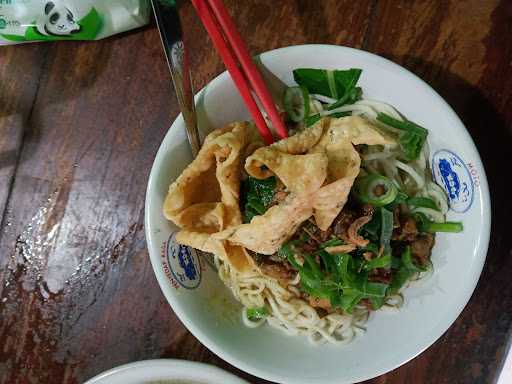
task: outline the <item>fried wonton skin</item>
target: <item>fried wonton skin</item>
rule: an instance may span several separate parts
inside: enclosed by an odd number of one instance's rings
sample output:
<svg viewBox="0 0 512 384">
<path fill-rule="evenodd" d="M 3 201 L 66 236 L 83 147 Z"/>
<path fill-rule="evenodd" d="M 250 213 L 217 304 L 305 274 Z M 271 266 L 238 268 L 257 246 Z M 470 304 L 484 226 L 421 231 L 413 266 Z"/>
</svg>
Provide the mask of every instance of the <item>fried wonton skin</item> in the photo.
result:
<svg viewBox="0 0 512 384">
<path fill-rule="evenodd" d="M 214 131 L 208 135 L 198 155 L 170 187 L 164 203 L 163 210 L 164 216 L 182 229 L 175 237 L 179 243 L 193 247 L 203 251 L 215 253 L 224 260 L 228 260 L 237 270 L 246 271 L 253 268 L 253 262 L 244 248 L 211 237 L 214 234 L 239 225 L 243 222 L 239 206 L 239 191 L 243 162 L 249 153 L 263 144 L 258 133 L 250 123 L 238 122 Z"/>
<path fill-rule="evenodd" d="M 325 230 L 329 227 L 340 212 L 347 201 L 349 193 L 355 179 L 359 173 L 361 160 L 353 145 L 365 144 L 370 145 L 389 145 L 397 143 L 393 138 L 385 134 L 367 120 L 358 116 L 350 116 L 341 118 L 324 120 L 324 133 L 319 141 L 309 152 L 312 153 L 321 152 L 326 154 L 328 158 L 328 166 L 326 182 L 316 194 L 313 202 L 315 222 L 321 230 Z"/>
<path fill-rule="evenodd" d="M 378 127 L 360 117 L 353 116 L 336 119 L 324 118 L 313 126 L 295 135 L 265 147 L 256 130 L 249 123 L 234 123 L 213 132 L 207 137 L 198 155 L 171 186 L 164 203 L 164 215 L 182 229 L 175 237 L 179 243 L 216 254 L 239 272 L 245 274 L 258 273 L 258 269 L 247 250 L 263 254 L 273 254 L 293 235 L 301 223 L 313 216 L 320 229 L 327 229 L 346 203 L 352 185 L 359 172 L 361 159 L 353 146 L 359 144 L 394 144 L 395 140 L 379 131 Z M 262 215 L 253 217 L 250 223 L 243 224 L 239 203 L 239 193 L 244 163 L 246 173 L 260 180 L 275 175 L 285 187 L 286 197 L 271 207 Z"/>
<path fill-rule="evenodd" d="M 295 135 L 271 145 L 257 149 L 246 161 L 245 168 L 249 175 L 261 179 L 273 176 L 278 177 L 285 186 L 289 194 L 283 201 L 272 207 L 263 215 L 254 217 L 249 223 L 229 228 L 213 236 L 218 239 L 223 239 L 261 254 L 273 254 L 293 235 L 300 223 L 313 216 L 319 228 L 325 230 L 330 226 L 345 204 L 354 181 L 360 171 L 360 157 L 353 145 L 360 144 L 395 144 L 394 139 L 384 134 L 374 125 L 367 120 L 357 116 L 351 116 L 336 119 L 324 118 L 314 125 Z"/>
</svg>

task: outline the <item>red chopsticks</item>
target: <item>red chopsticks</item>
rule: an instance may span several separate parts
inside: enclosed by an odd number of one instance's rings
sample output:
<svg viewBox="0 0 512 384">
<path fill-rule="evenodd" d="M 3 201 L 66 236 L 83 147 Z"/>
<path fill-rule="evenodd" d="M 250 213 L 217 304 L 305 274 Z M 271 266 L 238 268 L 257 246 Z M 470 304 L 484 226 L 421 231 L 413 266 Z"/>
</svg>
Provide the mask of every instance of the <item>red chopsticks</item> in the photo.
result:
<svg viewBox="0 0 512 384">
<path fill-rule="evenodd" d="M 252 59 L 249 54 L 245 44 L 236 28 L 235 24 L 224 6 L 222 0 L 191 0 L 194 6 L 217 51 L 218 51 L 242 97 L 260 133 L 267 144 L 271 144 L 274 140 L 272 135 L 253 97 L 251 90 L 257 95 L 271 122 L 280 137 L 285 139 L 288 135 L 286 128 L 276 108 L 272 97 Z"/>
</svg>

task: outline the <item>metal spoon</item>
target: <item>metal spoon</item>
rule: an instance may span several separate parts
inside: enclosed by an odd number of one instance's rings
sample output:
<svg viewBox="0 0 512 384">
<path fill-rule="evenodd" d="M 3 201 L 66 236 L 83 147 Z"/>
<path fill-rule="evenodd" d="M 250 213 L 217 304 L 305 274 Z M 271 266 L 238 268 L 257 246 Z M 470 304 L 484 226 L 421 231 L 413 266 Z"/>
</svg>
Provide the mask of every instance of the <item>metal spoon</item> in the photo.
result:
<svg viewBox="0 0 512 384">
<path fill-rule="evenodd" d="M 190 144 L 193 156 L 196 156 L 201 146 L 198 130 L 194 99 L 187 54 L 183 40 L 183 34 L 180 21 L 177 2 L 174 0 L 152 0 L 153 9 L 155 14 L 157 24 L 167 60 L 178 101 L 184 120 L 186 128 L 188 140 Z"/>
</svg>

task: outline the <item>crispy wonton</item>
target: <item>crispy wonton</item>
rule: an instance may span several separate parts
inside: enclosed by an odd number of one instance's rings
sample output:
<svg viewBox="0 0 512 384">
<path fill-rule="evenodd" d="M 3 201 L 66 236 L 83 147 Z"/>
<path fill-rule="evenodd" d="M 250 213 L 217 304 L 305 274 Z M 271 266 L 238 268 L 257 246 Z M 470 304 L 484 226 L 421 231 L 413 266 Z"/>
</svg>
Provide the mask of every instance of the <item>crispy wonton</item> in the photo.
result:
<svg viewBox="0 0 512 384">
<path fill-rule="evenodd" d="M 267 210 L 265 214 L 253 218 L 251 222 L 227 229 L 213 236 L 219 239 L 224 239 L 261 254 L 274 254 L 284 242 L 290 238 L 302 222 L 313 216 L 319 229 L 325 230 L 330 226 L 345 204 L 353 183 L 359 172 L 361 159 L 353 146 L 359 144 L 394 144 L 395 140 L 386 135 L 368 121 L 358 116 L 351 116 L 336 119 L 324 118 L 312 127 L 293 136 L 266 147 L 258 148 L 246 161 L 245 168 L 248 174 L 259 179 L 275 176 L 281 180 L 289 193 L 285 200 Z"/>
<path fill-rule="evenodd" d="M 203 251 L 215 253 L 239 270 L 250 270 L 253 264 L 245 249 L 222 240 L 213 240 L 212 235 L 232 227 L 236 227 L 242 223 L 242 217 L 239 206 L 239 189 L 243 162 L 248 154 L 263 144 L 256 130 L 248 123 L 233 123 L 221 129 L 216 130 L 209 134 L 196 158 L 170 186 L 164 203 L 163 212 L 166 218 L 172 221 L 182 229 L 175 237 L 179 243 L 193 247 Z"/>
<path fill-rule="evenodd" d="M 301 223 L 313 216 L 319 228 L 324 230 L 328 228 L 346 203 L 350 190 L 360 168 L 360 157 L 353 145 L 360 144 L 394 144 L 394 140 L 384 134 L 375 126 L 361 117 L 352 116 L 336 119 L 324 118 L 312 127 L 272 145 L 264 147 L 255 129 L 247 123 L 234 123 L 209 135 L 197 157 L 171 186 L 164 204 L 164 214 L 182 229 L 176 237 L 178 242 L 208 252 L 215 253 L 241 273 L 250 273 L 256 269 L 253 258 L 248 255 L 247 250 L 263 254 L 273 254 L 292 236 Z M 285 187 L 287 196 L 271 207 L 262 215 L 254 217 L 250 223 L 243 224 L 239 203 L 239 191 L 244 160 L 246 173 L 260 180 L 275 175 Z"/>
</svg>

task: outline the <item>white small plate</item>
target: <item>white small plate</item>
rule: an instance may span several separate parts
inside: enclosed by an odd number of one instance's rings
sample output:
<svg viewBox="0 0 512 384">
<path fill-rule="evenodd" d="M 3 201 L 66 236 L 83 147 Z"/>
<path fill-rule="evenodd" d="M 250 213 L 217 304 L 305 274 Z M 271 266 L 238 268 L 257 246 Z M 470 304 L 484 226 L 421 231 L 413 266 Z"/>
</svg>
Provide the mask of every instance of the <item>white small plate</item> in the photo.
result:
<svg viewBox="0 0 512 384">
<path fill-rule="evenodd" d="M 350 383 L 369 379 L 387 372 L 414 358 L 439 338 L 456 319 L 468 301 L 476 285 L 484 263 L 490 234 L 490 198 L 484 169 L 474 143 L 460 120 L 446 102 L 427 84 L 410 72 L 386 59 L 363 51 L 339 46 L 307 45 L 283 48 L 262 54 L 260 59 L 274 74 L 288 84 L 293 84 L 292 70 L 301 67 L 333 69 L 359 68 L 364 69 L 360 81 L 365 97 L 388 102 L 413 121 L 429 129 L 430 158 L 435 177 L 441 184 L 444 180 L 451 190 L 451 208 L 447 219 L 464 222 L 464 232 L 457 234 L 438 234 L 432 257 L 435 272 L 431 278 L 404 290 L 405 304 L 397 314 L 378 312 L 371 315 L 365 333 L 346 346 L 325 345 L 313 348 L 304 338 L 288 336 L 268 326 L 250 330 L 242 324 L 239 304 L 235 302 L 230 291 L 224 287 L 213 269 L 192 250 L 182 249 L 175 244 L 173 232 L 177 229 L 162 216 L 162 205 L 169 185 L 192 159 L 187 141 L 182 116 L 178 117 L 164 139 L 156 157 L 149 181 L 146 199 L 145 222 L 146 236 L 152 264 L 163 293 L 181 321 L 206 347 L 230 363 L 245 371 L 268 380 L 284 383 Z M 229 122 L 250 119 L 246 109 L 229 75 L 225 72 L 207 84 L 196 99 L 201 128 L 221 127 Z"/>
<path fill-rule="evenodd" d="M 112 369 L 98 375 L 86 382 L 85 384 L 221 384 L 248 384 L 247 382 L 239 378 L 216 367 L 210 365 L 182 360 L 164 359 L 157 360 L 147 360 L 123 365 Z"/>
</svg>

